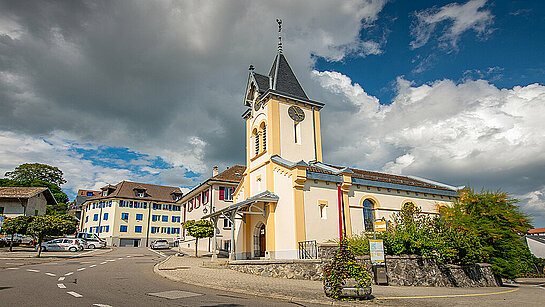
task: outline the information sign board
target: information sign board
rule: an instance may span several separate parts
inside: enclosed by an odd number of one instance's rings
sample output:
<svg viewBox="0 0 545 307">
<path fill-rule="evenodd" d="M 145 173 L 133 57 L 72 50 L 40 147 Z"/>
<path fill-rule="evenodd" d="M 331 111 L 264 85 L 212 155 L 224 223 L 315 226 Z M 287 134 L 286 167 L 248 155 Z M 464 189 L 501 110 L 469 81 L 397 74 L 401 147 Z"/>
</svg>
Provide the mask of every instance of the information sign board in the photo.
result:
<svg viewBox="0 0 545 307">
<path fill-rule="evenodd" d="M 374 229 L 375 227 L 375 232 L 385 232 L 387 229 L 387 222 L 384 220 L 376 220 L 375 222 Z"/>
<path fill-rule="evenodd" d="M 371 261 L 373 265 L 384 265 L 385 263 L 384 249 L 383 240 L 381 239 L 371 239 L 369 240 L 370 246 L 370 253 Z"/>
</svg>

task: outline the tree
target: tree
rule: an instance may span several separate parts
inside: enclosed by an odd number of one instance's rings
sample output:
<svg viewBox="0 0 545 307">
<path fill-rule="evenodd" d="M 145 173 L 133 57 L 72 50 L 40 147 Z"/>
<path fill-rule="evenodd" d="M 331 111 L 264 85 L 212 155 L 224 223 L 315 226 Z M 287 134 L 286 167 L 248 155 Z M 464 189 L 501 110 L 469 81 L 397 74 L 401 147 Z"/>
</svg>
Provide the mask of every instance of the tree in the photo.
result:
<svg viewBox="0 0 545 307">
<path fill-rule="evenodd" d="M 48 205 L 46 208 L 46 215 L 52 215 L 65 214 L 67 210 L 67 204 L 69 200 L 68 196 L 64 193 L 60 187 L 52 183 L 37 179 L 27 180 L 17 180 L 7 179 L 3 178 L 5 179 L 0 179 L 0 186 L 7 187 L 45 187 L 49 188 L 58 204 L 59 205 Z"/>
<path fill-rule="evenodd" d="M 519 210 L 516 199 L 511 198 L 508 194 L 500 191 L 494 192 L 484 190 L 477 194 L 472 188 L 462 192 L 459 199 L 449 208 L 443 208 L 443 214 L 447 222 L 455 228 L 459 227 L 475 232 L 485 252 L 485 260 L 491 264 L 493 272 L 497 275 L 505 278 L 514 279 L 521 273 L 527 272 L 532 264 L 531 253 L 519 237 L 524 234 L 532 227 L 528 217 Z"/>
<path fill-rule="evenodd" d="M 14 171 L 5 173 L 5 176 L 11 179 L 20 181 L 23 180 L 32 180 L 37 179 L 41 180 L 60 186 L 66 182 L 63 177 L 63 172 L 56 167 L 44 164 L 38 163 L 26 163 L 20 165 L 16 167 Z"/>
<path fill-rule="evenodd" d="M 28 232 L 32 234 L 37 240 L 38 252 L 37 257 L 40 257 L 41 253 L 41 244 L 45 236 L 58 236 L 67 234 L 71 234 L 75 232 L 77 228 L 77 221 L 74 217 L 67 215 L 58 215 L 56 216 L 47 216 L 43 217 L 39 216 L 35 216 L 33 220 L 30 224 L 28 228 Z"/>
<path fill-rule="evenodd" d="M 31 216 L 21 216 L 13 218 L 6 218 L 2 227 L 3 232 L 11 236 L 10 247 L 10 252 L 12 252 L 13 243 L 15 234 L 23 235 L 27 234 L 27 228 L 30 222 L 34 218 Z"/>
<path fill-rule="evenodd" d="M 194 220 L 189 220 L 183 223 L 183 227 L 187 230 L 189 235 L 195 238 L 195 257 L 198 257 L 197 253 L 198 247 L 198 239 L 203 238 L 212 237 L 214 234 L 214 227 L 212 222 L 208 220 L 200 220 L 195 222 Z"/>
</svg>

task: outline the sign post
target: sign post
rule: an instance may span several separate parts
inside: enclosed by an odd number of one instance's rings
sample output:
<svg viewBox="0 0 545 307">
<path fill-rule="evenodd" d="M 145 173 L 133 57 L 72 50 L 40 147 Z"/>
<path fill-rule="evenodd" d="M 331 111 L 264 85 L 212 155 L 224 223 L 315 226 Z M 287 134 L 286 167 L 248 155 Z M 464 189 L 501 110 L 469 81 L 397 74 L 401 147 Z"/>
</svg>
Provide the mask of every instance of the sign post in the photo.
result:
<svg viewBox="0 0 545 307">
<path fill-rule="evenodd" d="M 374 239 L 369 239 L 370 255 L 371 261 L 374 271 L 376 284 L 387 284 L 386 266 L 385 259 L 384 247 L 384 243 L 382 239 L 376 239 L 376 232 L 385 232 L 387 229 L 387 221 L 383 218 L 380 220 L 375 220 L 374 225 Z"/>
</svg>

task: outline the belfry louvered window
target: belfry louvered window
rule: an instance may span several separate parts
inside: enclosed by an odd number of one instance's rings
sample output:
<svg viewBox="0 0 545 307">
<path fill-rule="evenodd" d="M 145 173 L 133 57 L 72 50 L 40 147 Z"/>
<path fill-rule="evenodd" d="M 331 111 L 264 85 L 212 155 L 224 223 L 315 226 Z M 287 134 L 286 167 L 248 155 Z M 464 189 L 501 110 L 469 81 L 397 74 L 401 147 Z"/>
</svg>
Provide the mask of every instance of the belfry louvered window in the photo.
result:
<svg viewBox="0 0 545 307">
<path fill-rule="evenodd" d="M 264 125 L 262 129 L 263 146 L 263 151 L 266 151 L 267 149 L 267 140 L 266 125 Z"/>
<path fill-rule="evenodd" d="M 255 136 L 255 153 L 256 155 L 259 154 L 260 145 L 259 138 L 260 138 L 259 133 L 256 133 Z"/>
</svg>

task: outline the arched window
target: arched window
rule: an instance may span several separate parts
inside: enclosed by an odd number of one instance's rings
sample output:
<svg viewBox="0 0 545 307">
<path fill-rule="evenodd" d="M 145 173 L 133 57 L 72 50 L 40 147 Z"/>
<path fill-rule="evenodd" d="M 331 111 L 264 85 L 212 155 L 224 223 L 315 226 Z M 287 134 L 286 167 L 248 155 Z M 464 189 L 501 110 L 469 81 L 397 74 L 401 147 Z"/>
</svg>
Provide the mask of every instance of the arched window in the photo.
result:
<svg viewBox="0 0 545 307">
<path fill-rule="evenodd" d="M 263 151 L 266 151 L 267 149 L 267 137 L 266 124 L 264 123 L 262 123 L 261 128 L 263 147 Z"/>
<path fill-rule="evenodd" d="M 366 232 L 370 232 L 374 230 L 374 222 L 375 218 L 374 213 L 374 208 L 373 210 L 374 205 L 373 202 L 369 199 L 365 199 L 363 203 L 363 208 L 364 224 L 365 230 Z"/>
<path fill-rule="evenodd" d="M 259 154 L 260 145 L 259 134 L 257 130 L 258 129 L 254 129 L 254 130 L 252 134 L 253 139 L 254 137 L 255 147 L 255 155 Z"/>
</svg>

